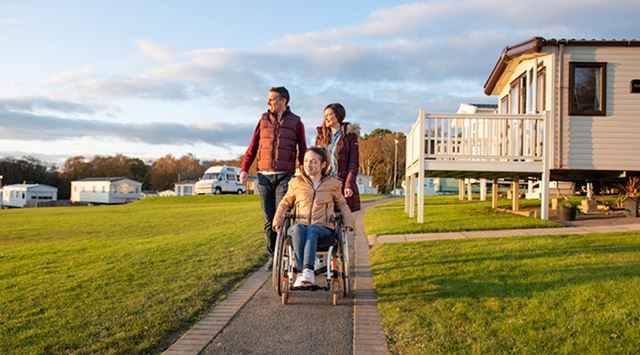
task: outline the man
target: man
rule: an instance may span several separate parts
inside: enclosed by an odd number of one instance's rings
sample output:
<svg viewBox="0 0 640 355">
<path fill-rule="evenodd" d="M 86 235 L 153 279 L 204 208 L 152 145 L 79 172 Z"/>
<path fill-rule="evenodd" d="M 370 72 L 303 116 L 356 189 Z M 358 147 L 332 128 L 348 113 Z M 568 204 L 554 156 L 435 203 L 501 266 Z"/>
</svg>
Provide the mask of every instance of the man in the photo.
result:
<svg viewBox="0 0 640 355">
<path fill-rule="evenodd" d="M 303 161 L 306 150 L 306 143 L 304 127 L 299 116 L 292 113 L 288 105 L 290 97 L 286 87 L 272 87 L 269 91 L 267 103 L 268 111 L 262 114 L 244 156 L 240 176 L 241 183 L 245 183 L 247 176 L 247 172 L 256 157 L 258 166 L 258 181 L 257 190 L 261 199 L 264 218 L 264 229 L 267 240 L 267 247 L 270 257 L 265 269 L 271 270 L 277 233 L 272 230 L 272 222 L 277 206 L 288 190 L 288 184 L 296 169 L 296 147 L 300 165 L 303 165 Z"/>
</svg>

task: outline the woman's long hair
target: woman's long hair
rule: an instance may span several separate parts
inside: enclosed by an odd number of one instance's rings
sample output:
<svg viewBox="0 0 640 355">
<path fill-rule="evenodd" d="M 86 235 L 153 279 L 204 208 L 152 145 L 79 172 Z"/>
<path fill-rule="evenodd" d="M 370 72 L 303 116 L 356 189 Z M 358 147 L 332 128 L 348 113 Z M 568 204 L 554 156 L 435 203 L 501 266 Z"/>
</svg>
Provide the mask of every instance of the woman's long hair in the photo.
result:
<svg viewBox="0 0 640 355">
<path fill-rule="evenodd" d="M 321 174 L 323 177 L 329 175 L 331 170 L 330 157 L 326 148 L 319 146 L 313 146 L 307 148 L 307 152 L 311 151 L 320 156 L 321 163 L 325 163 L 325 167 L 322 169 Z M 301 170 L 301 174 L 308 178 L 308 176 L 305 171 L 303 166 Z"/>
<path fill-rule="evenodd" d="M 321 144 L 324 146 L 328 146 L 330 141 L 330 128 L 326 126 L 324 119 L 324 112 L 330 108 L 334 113 L 339 123 L 342 124 L 346 115 L 346 111 L 343 105 L 339 103 L 331 103 L 326 106 L 323 111 L 322 131 L 322 135 Z"/>
</svg>

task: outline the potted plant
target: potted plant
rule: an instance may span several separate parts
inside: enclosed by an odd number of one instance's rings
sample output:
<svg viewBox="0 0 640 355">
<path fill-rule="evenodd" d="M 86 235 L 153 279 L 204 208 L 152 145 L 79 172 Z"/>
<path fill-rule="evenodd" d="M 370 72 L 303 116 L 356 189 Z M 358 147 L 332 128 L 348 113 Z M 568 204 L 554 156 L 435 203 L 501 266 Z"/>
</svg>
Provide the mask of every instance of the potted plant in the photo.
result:
<svg viewBox="0 0 640 355">
<path fill-rule="evenodd" d="M 568 198 L 564 197 L 565 198 L 560 199 L 558 203 L 558 214 L 559 220 L 564 221 L 568 221 L 575 220 L 577 210 L 576 205 L 570 202 Z"/>
<path fill-rule="evenodd" d="M 640 187 L 640 178 L 636 177 L 630 177 L 626 184 L 618 184 L 617 187 L 621 192 L 620 199 L 622 200 L 626 215 L 632 217 L 639 217 L 638 209 L 638 205 L 640 193 L 639 189 Z"/>
</svg>

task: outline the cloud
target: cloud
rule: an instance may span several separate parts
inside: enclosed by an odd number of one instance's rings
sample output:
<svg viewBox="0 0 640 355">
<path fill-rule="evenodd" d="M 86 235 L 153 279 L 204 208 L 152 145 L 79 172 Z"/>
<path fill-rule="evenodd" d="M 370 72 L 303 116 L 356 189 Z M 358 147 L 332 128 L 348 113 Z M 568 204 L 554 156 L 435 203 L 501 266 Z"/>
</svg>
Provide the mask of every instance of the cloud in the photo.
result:
<svg viewBox="0 0 640 355">
<path fill-rule="evenodd" d="M 87 80 L 77 87 L 84 93 L 117 97 L 133 97 L 153 99 L 186 100 L 207 96 L 218 105 L 227 108 L 246 106 L 253 108 L 263 106 L 265 91 L 272 85 L 306 88 L 312 92 L 339 82 L 346 87 L 366 87 L 367 92 L 384 91 L 389 84 L 417 86 L 442 81 L 464 81 L 475 86 L 475 90 L 481 95 L 483 84 L 504 47 L 538 35 L 549 37 L 617 36 L 635 33 L 635 21 L 623 13 L 639 13 L 638 1 L 630 2 L 616 0 L 604 9 L 594 0 L 573 0 L 562 2 L 543 0 L 537 3 L 500 0 L 481 0 L 441 1 L 406 4 L 372 12 L 366 20 L 349 26 L 285 36 L 254 50 L 243 50 L 224 48 L 200 48 L 185 53 L 184 61 L 175 62 L 175 50 L 142 39 L 137 44 L 141 52 L 160 62 L 159 66 L 140 74 Z M 538 13 L 540 8 L 556 8 L 543 16 L 521 16 Z M 615 19 L 602 24 L 600 18 Z M 579 11 L 581 16 L 566 16 Z M 374 107 L 376 103 L 370 101 L 369 106 Z"/>
<path fill-rule="evenodd" d="M 22 21 L 14 19 L 0 19 L 0 25 L 8 25 L 15 26 L 22 25 L 23 23 Z"/>
<path fill-rule="evenodd" d="M 58 154 L 49 154 L 38 152 L 21 151 L 11 150 L 7 150 L 5 151 L 0 151 L 0 159 L 5 159 L 9 158 L 18 159 L 23 159 L 29 157 L 34 158 L 38 160 L 42 163 L 48 166 L 55 166 L 59 167 L 63 165 L 65 160 L 70 157 L 68 155 Z"/>
<path fill-rule="evenodd" d="M 93 68 L 88 66 L 78 70 L 71 70 L 60 73 L 52 76 L 47 80 L 47 84 L 54 85 L 61 85 L 73 83 L 88 80 L 94 77 Z"/>
<path fill-rule="evenodd" d="M 423 107 L 432 112 L 455 112 L 460 102 L 495 103 L 497 98 L 483 96 L 482 87 L 503 48 L 537 35 L 549 38 L 630 38 L 637 32 L 635 18 L 627 14 L 640 13 L 640 1 L 613 1 L 605 8 L 596 0 L 517 2 L 502 0 L 481 0 L 441 1 L 407 4 L 372 12 L 364 21 L 348 26 L 297 34 L 289 34 L 253 50 L 225 48 L 198 48 L 185 53 L 176 62 L 176 50 L 145 40 L 137 41 L 139 51 L 159 63 L 143 73 L 98 77 L 89 67 L 56 75 L 48 79 L 51 84 L 74 84 L 80 94 L 114 98 L 140 98 L 152 100 L 189 100 L 207 97 L 207 102 L 225 110 L 238 109 L 254 112 L 264 109 L 268 87 L 286 85 L 292 93 L 292 110 L 302 116 L 309 133 L 321 121 L 321 109 L 329 102 L 339 101 L 346 105 L 349 119 L 361 123 L 365 131 L 384 126 L 400 130 L 415 120 L 418 108 Z M 162 135 L 170 137 L 173 129 L 180 133 L 175 138 L 186 144 L 192 141 L 225 141 L 226 137 L 218 132 L 218 128 L 230 129 L 230 136 L 238 135 L 237 143 L 245 145 L 249 137 L 234 125 L 209 127 L 164 124 L 111 126 L 103 121 L 65 120 L 56 123 L 78 134 L 96 134 L 152 142 Z M 31 115 L 30 121 L 36 123 L 56 117 Z M 95 124 L 85 129 L 73 130 L 81 124 Z M 554 10 L 537 17 L 542 8 Z M 200 136 L 200 132 L 208 132 L 213 140 Z M 55 136 L 64 133 L 51 126 Z"/>
<path fill-rule="evenodd" d="M 140 52 L 156 61 L 165 63 L 174 61 L 176 54 L 171 48 L 154 43 L 148 40 L 141 40 L 136 42 L 137 47 Z"/>
<path fill-rule="evenodd" d="M 219 123 L 203 125 L 188 125 L 177 123 L 153 123 L 137 124 L 108 122 L 98 120 L 76 119 L 66 119 L 53 116 L 38 115 L 27 113 L 0 111 L 0 140 L 32 140 L 53 141 L 67 139 L 87 137 L 116 138 L 124 141 L 156 144 L 192 145 L 202 143 L 220 147 L 226 147 L 234 145 L 246 145 L 253 133 L 254 125 Z"/>
<path fill-rule="evenodd" d="M 99 96 L 122 97 L 130 97 L 134 96 L 139 98 L 173 100 L 184 100 L 206 95 L 205 91 L 178 81 L 172 81 L 143 76 L 139 77 L 118 76 L 104 79 L 93 79 L 82 82 L 77 87 L 80 92 Z"/>
<path fill-rule="evenodd" d="M 86 105 L 69 101 L 52 99 L 47 97 L 29 96 L 24 96 L 20 97 L 0 97 L 0 110 L 11 111 L 26 111 L 31 112 L 45 110 L 55 111 L 63 113 L 80 114 L 91 114 L 96 113 L 94 109 Z"/>
</svg>

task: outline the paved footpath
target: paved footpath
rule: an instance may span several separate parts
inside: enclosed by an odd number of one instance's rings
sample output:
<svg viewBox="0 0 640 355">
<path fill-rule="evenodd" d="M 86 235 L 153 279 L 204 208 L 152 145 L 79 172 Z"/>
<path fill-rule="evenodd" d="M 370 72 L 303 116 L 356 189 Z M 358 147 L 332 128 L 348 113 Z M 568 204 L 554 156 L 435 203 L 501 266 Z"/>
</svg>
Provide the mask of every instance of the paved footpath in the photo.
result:
<svg viewBox="0 0 640 355">
<path fill-rule="evenodd" d="M 293 354 L 297 353 L 320 354 L 387 354 L 386 340 L 381 324 L 381 317 L 378 312 L 375 291 L 372 285 L 368 254 L 368 246 L 363 224 L 363 211 L 356 214 L 358 225 L 350 243 L 353 278 L 353 298 L 340 299 L 338 306 L 332 306 L 329 292 L 323 291 L 310 292 L 296 291 L 291 293 L 288 305 L 282 305 L 271 285 L 271 273 L 261 269 L 256 272 L 237 290 L 215 308 L 167 350 L 165 354 Z M 386 199 L 364 204 L 364 208 L 387 201 Z"/>
</svg>

